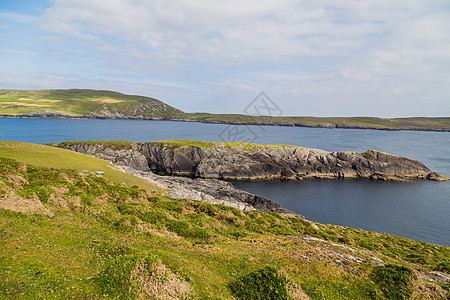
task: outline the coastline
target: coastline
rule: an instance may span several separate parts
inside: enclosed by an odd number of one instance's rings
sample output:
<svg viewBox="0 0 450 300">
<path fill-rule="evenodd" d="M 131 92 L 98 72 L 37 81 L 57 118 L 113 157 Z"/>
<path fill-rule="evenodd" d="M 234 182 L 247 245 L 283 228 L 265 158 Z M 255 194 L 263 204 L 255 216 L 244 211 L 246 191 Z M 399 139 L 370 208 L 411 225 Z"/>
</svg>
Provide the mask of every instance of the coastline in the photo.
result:
<svg viewBox="0 0 450 300">
<path fill-rule="evenodd" d="M 371 130 L 396 131 L 420 131 L 443 132 L 450 132 L 450 128 L 430 128 L 408 127 L 395 128 L 393 127 L 381 128 L 366 126 L 333 124 L 319 125 L 309 125 L 297 123 L 284 123 L 262 122 L 243 122 L 211 120 L 191 119 L 187 119 L 172 117 L 155 117 L 137 116 L 135 117 L 131 116 L 109 115 L 98 115 L 94 114 L 88 115 L 73 115 L 54 113 L 45 113 L 37 112 L 39 113 L 27 114 L 0 114 L 0 118 L 21 119 L 88 119 L 121 120 L 141 120 L 164 121 L 187 122 L 193 122 L 209 124 L 240 125 L 269 126 L 296 127 L 315 128 L 338 129 L 348 129 Z"/>
</svg>

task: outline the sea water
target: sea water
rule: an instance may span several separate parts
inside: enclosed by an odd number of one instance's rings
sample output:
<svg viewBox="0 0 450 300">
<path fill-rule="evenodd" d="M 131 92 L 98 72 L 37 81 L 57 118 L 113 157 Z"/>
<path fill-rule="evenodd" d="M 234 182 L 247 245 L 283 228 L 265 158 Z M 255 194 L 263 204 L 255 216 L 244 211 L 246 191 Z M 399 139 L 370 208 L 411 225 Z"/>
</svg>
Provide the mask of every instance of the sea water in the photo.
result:
<svg viewBox="0 0 450 300">
<path fill-rule="evenodd" d="M 248 141 L 267 144 L 286 144 L 332 151 L 363 151 L 374 149 L 419 160 L 432 170 L 450 177 L 450 133 L 440 132 L 362 130 L 266 126 L 244 126 L 187 122 L 122 120 L 79 120 L 57 119 L 0 119 L 0 140 L 18 141 L 37 143 L 49 143 L 73 140 L 81 141 L 90 140 L 122 140 L 140 142 L 174 139 L 186 139 L 210 141 Z M 330 180 L 309 179 L 301 181 L 232 181 L 238 188 L 266 197 L 280 204 L 284 207 L 303 215 L 309 220 L 325 223 L 354 227 L 401 236 L 432 243 L 450 246 L 450 182 L 436 182 L 424 180 L 408 183 L 388 182 L 358 179 Z"/>
</svg>

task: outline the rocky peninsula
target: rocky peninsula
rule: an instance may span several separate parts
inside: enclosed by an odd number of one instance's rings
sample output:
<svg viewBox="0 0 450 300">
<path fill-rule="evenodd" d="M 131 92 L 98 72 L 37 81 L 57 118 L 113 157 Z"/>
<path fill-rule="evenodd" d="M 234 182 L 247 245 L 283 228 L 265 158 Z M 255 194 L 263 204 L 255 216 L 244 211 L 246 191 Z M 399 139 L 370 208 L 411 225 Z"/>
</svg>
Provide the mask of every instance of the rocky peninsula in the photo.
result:
<svg viewBox="0 0 450 300">
<path fill-rule="evenodd" d="M 134 143 L 126 142 L 66 142 L 56 145 L 59 147 L 95 156 L 109 161 L 117 165 L 128 166 L 135 170 L 160 172 L 171 175 L 183 175 L 198 178 L 268 180 L 280 179 L 285 180 L 300 180 L 306 178 L 326 178 L 330 179 L 361 178 L 380 180 L 403 181 L 410 181 L 416 179 L 426 179 L 438 181 L 448 181 L 447 177 L 432 171 L 419 161 L 404 157 L 373 150 L 369 150 L 365 152 L 329 152 L 323 150 L 292 146 L 280 145 L 267 145 L 236 143 L 222 143 L 187 141 L 161 141 L 157 142 Z"/>
</svg>

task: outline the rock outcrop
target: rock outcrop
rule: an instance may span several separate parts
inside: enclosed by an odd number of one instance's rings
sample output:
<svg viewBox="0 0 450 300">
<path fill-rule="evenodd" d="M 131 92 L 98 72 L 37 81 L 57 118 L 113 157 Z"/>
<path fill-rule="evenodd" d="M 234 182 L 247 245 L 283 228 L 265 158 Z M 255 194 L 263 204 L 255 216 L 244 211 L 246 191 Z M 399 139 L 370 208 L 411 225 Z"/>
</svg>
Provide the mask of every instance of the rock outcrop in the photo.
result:
<svg viewBox="0 0 450 300">
<path fill-rule="evenodd" d="M 304 217 L 286 209 L 280 205 L 266 198 L 243 191 L 238 189 L 229 182 L 213 179 L 192 178 L 176 176 L 160 176 L 150 172 L 139 171 L 126 166 L 121 166 L 121 170 L 131 174 L 145 179 L 161 187 L 170 191 L 170 197 L 181 199 L 185 198 L 204 201 L 214 204 L 220 204 L 233 207 L 245 211 L 257 210 L 265 212 L 276 212 L 289 217 L 304 218 Z"/>
<path fill-rule="evenodd" d="M 160 187 L 169 191 L 171 197 L 180 199 L 185 198 L 196 200 L 205 201 L 214 204 L 220 204 L 236 208 L 245 211 L 257 210 L 265 212 L 276 212 L 285 216 L 304 219 L 304 216 L 293 212 L 284 208 L 280 205 L 266 198 L 240 190 L 230 183 L 221 180 L 211 179 L 193 178 L 178 176 L 162 176 L 152 173 L 148 165 L 148 161 L 144 154 L 139 152 L 139 145 L 132 143 L 123 143 L 109 142 L 103 143 L 95 142 L 77 143 L 65 142 L 65 143 L 54 145 L 67 149 L 94 156 L 98 158 L 106 160 L 116 165 L 120 170 L 145 179 L 155 184 Z"/>
<path fill-rule="evenodd" d="M 187 142 L 176 142 L 167 142 L 127 143 L 120 144 L 116 143 L 65 142 L 57 146 L 75 151 L 92 155 L 113 162 L 114 164 L 128 166 L 141 171 L 151 170 L 176 175 L 187 175 L 192 177 L 226 179 L 288 179 L 319 178 L 367 178 L 381 180 L 407 181 L 414 179 L 427 179 L 439 181 L 449 180 L 448 178 L 432 171 L 419 161 L 404 157 L 371 150 L 362 153 L 356 152 L 330 152 L 322 150 L 290 146 L 264 145 L 232 143 L 212 143 L 204 142 L 201 146 L 191 145 Z"/>
</svg>

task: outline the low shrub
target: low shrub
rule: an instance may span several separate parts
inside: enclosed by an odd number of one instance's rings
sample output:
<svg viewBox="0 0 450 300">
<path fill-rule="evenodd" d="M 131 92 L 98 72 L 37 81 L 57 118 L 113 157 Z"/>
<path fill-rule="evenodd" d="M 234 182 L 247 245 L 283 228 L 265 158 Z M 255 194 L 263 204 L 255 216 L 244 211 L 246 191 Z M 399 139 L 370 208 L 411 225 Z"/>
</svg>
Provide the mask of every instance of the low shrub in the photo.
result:
<svg viewBox="0 0 450 300">
<path fill-rule="evenodd" d="M 450 262 L 442 262 L 438 264 L 437 264 L 435 269 L 439 271 L 445 272 L 446 273 L 450 273 Z"/>
<path fill-rule="evenodd" d="M 141 223 L 141 220 L 137 217 L 133 215 L 126 215 L 122 217 L 116 222 L 115 222 L 114 226 L 118 229 L 122 231 L 126 231 L 133 230 L 137 224 Z"/>
<path fill-rule="evenodd" d="M 166 201 L 162 200 L 157 202 L 157 206 L 160 208 L 165 209 L 170 212 L 181 213 L 182 213 L 183 209 L 183 207 L 177 203 L 173 201 Z"/>
<path fill-rule="evenodd" d="M 292 299 L 289 295 L 286 288 L 286 284 L 288 284 L 288 280 L 283 276 L 279 275 L 277 269 L 270 267 L 266 267 L 241 277 L 229 285 L 230 290 L 237 299 L 246 300 L 277 300 Z"/>
<path fill-rule="evenodd" d="M 409 285 L 411 281 L 413 273 L 411 269 L 407 267 L 391 264 L 387 264 L 387 265 L 375 267 L 372 273 L 371 272 L 371 277 L 375 283 L 379 286 L 384 295 L 389 299 L 409 299 L 412 292 Z"/>
<path fill-rule="evenodd" d="M 148 212 L 143 212 L 139 214 L 139 218 L 143 221 L 147 223 L 154 224 L 163 224 L 167 221 L 167 217 L 163 213 L 155 211 L 146 211 Z"/>
<path fill-rule="evenodd" d="M 218 209 L 212 205 L 208 203 L 204 202 L 194 202 L 192 205 L 196 212 L 199 213 L 204 213 L 208 215 L 209 216 L 214 217 L 216 214 Z"/>
<path fill-rule="evenodd" d="M 293 229 L 281 224 L 273 224 L 269 227 L 268 231 L 277 235 L 295 235 L 298 233 L 294 230 Z"/>
</svg>

